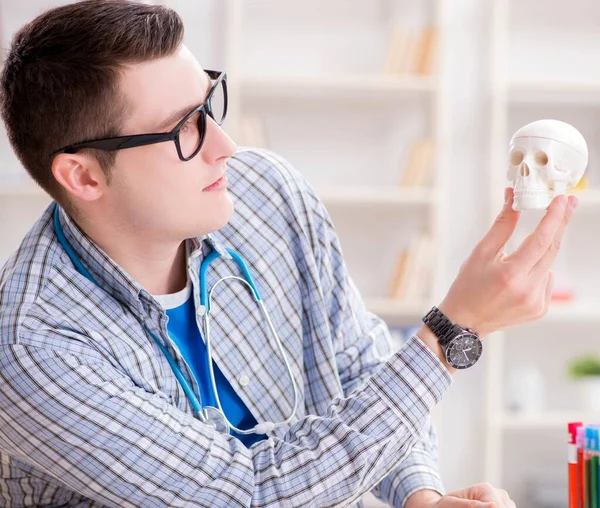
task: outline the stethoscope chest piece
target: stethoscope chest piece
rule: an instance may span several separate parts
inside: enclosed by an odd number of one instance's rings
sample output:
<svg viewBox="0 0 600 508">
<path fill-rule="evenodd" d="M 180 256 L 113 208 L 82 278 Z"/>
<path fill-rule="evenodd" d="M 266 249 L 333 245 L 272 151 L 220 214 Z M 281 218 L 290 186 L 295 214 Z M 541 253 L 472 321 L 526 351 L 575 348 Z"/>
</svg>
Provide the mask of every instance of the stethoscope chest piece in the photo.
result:
<svg viewBox="0 0 600 508">
<path fill-rule="evenodd" d="M 230 431 L 230 427 L 225 418 L 223 413 L 216 408 L 210 406 L 206 406 L 202 408 L 199 414 L 200 420 L 214 428 L 218 432 L 228 434 Z"/>
</svg>

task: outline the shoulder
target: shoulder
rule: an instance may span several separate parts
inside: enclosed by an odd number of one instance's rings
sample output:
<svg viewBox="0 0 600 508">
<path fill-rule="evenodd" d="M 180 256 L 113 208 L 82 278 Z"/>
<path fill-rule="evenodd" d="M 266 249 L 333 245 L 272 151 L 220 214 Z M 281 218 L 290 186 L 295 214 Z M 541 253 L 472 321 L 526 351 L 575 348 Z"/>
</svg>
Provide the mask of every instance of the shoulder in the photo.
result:
<svg viewBox="0 0 600 508">
<path fill-rule="evenodd" d="M 5 344 L 17 342 L 18 330 L 31 308 L 43 293 L 56 265 L 60 260 L 60 250 L 56 241 L 52 224 L 52 215 L 53 205 L 50 205 L 33 225 L 18 247 L 0 270 L 0 343 Z"/>
<path fill-rule="evenodd" d="M 231 171 L 232 193 L 238 197 L 244 198 L 250 195 L 256 199 L 262 196 L 265 201 L 285 202 L 290 205 L 302 208 L 306 206 L 314 206 L 318 201 L 315 191 L 301 172 L 294 168 L 292 164 L 280 155 L 265 149 L 242 148 L 231 157 L 228 164 Z"/>
<path fill-rule="evenodd" d="M 234 199 L 237 218 L 269 223 L 269 225 L 287 230 L 292 229 L 313 243 L 315 239 L 315 229 L 323 222 L 329 223 L 329 218 L 323 204 L 304 175 L 282 156 L 268 150 L 251 148 L 242 148 L 231 157 L 228 163 L 230 169 L 231 193 Z"/>
</svg>

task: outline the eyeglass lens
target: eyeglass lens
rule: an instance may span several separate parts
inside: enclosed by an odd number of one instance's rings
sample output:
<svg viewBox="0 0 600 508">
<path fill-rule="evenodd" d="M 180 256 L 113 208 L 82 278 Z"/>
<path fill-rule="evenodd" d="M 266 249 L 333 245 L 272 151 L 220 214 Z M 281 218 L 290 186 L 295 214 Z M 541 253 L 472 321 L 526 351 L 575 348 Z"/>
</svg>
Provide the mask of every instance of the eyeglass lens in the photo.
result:
<svg viewBox="0 0 600 508">
<path fill-rule="evenodd" d="M 179 142 L 182 154 L 185 159 L 189 158 L 196 154 L 201 144 L 204 135 L 205 125 L 201 117 L 202 113 L 199 111 L 192 115 L 182 127 L 179 132 Z M 225 113 L 225 84 L 223 81 L 217 86 L 207 104 L 207 111 L 213 118 L 216 123 L 221 125 L 224 119 Z"/>
</svg>

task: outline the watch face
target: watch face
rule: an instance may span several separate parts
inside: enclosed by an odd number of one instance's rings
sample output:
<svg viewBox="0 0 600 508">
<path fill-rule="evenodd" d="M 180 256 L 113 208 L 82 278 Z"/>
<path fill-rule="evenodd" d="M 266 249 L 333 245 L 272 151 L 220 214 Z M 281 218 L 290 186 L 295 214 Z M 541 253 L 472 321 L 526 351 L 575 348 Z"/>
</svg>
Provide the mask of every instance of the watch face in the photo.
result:
<svg viewBox="0 0 600 508">
<path fill-rule="evenodd" d="M 446 357 L 449 364 L 456 369 L 464 369 L 470 367 L 476 363 L 482 354 L 482 344 L 480 339 L 476 335 L 469 333 L 465 333 L 458 336 L 452 340 L 446 349 Z"/>
</svg>

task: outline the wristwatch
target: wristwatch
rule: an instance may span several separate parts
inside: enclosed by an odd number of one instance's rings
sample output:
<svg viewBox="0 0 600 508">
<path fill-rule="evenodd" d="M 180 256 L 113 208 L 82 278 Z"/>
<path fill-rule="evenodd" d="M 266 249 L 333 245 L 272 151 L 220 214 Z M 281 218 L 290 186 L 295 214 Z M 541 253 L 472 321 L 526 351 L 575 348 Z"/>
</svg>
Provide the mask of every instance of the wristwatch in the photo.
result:
<svg viewBox="0 0 600 508">
<path fill-rule="evenodd" d="M 431 330 L 436 336 L 450 366 L 456 369 L 465 369 L 473 366 L 480 358 L 483 350 L 483 346 L 478 334 L 469 329 L 464 328 L 451 322 L 435 305 L 422 320 Z"/>
</svg>

